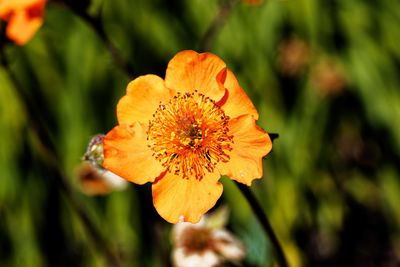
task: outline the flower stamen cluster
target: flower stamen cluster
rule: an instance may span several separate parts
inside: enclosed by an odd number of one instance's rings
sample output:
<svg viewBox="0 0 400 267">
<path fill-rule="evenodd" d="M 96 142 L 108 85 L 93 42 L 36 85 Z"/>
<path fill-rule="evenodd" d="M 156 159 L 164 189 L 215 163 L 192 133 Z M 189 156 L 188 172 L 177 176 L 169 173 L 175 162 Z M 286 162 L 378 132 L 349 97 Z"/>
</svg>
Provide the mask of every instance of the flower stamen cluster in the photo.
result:
<svg viewBox="0 0 400 267">
<path fill-rule="evenodd" d="M 178 93 L 166 104 L 161 103 L 153 115 L 153 119 L 149 123 L 147 134 L 148 146 L 154 151 L 153 155 L 168 171 L 187 179 L 193 176 L 200 181 L 204 176 L 205 172 L 213 172 L 218 162 L 227 162 L 229 159 L 228 151 L 232 150 L 233 137 L 228 134 L 229 130 L 228 127 L 229 117 L 225 115 L 224 111 L 210 98 L 196 91 L 192 93 Z"/>
</svg>

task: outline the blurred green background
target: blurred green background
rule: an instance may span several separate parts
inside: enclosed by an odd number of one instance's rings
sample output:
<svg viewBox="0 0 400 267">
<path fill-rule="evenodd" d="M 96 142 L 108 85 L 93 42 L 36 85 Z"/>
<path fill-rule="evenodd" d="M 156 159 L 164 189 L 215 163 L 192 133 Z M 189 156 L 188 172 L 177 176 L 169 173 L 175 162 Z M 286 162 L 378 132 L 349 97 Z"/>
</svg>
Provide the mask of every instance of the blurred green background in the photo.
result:
<svg viewBox="0 0 400 267">
<path fill-rule="evenodd" d="M 400 2 L 393 0 L 328 0 L 268 0 L 256 7 L 237 0 L 222 28 L 217 33 L 210 51 L 221 57 L 237 76 L 241 85 L 254 102 L 260 113 L 259 125 L 269 132 L 279 133 L 271 153 L 264 161 L 264 178 L 253 183 L 252 188 L 262 204 L 282 244 L 291 266 L 400 266 Z M 132 77 L 152 73 L 164 77 L 168 61 L 178 52 L 185 49 L 199 50 L 206 31 L 213 22 L 223 1 L 207 0 L 109 0 L 72 1 L 50 1 L 46 7 L 45 23 L 33 39 L 23 47 L 2 43 L 2 49 L 11 66 L 0 69 L 0 266 L 113 266 L 107 258 L 107 250 L 120 257 L 120 266 L 170 266 L 170 225 L 159 217 L 152 206 L 150 185 L 140 186 L 130 185 L 126 190 L 102 196 L 88 196 L 81 192 L 77 170 L 91 136 L 109 131 L 116 123 L 115 106 Z M 224 192 L 219 204 L 225 203 L 231 208 L 230 229 L 245 242 L 248 254 L 242 266 L 274 266 L 274 257 L 267 239 L 243 196 L 229 179 L 223 178 Z M 104 41 L 82 17 L 85 11 L 102 21 L 106 34 L 135 72 L 129 75 L 116 63 Z M 10 77 L 10 70 L 21 85 L 18 90 Z M 49 154 L 48 147 L 57 155 Z"/>
</svg>

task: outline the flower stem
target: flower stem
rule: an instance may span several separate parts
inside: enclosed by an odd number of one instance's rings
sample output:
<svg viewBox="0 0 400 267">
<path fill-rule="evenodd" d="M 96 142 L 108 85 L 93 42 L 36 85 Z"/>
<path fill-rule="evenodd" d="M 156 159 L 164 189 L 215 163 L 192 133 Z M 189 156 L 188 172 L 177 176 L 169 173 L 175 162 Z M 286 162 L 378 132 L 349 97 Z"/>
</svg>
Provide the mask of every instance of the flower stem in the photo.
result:
<svg viewBox="0 0 400 267">
<path fill-rule="evenodd" d="M 81 7 L 78 3 L 78 5 L 73 4 L 76 2 L 72 1 L 63 0 L 64 4 L 69 7 L 69 9 L 86 22 L 94 31 L 98 36 L 103 43 L 107 48 L 115 63 L 123 72 L 131 78 L 135 76 L 134 68 L 122 55 L 120 51 L 114 44 L 108 36 L 104 28 L 101 18 L 98 16 L 92 16 L 87 12 L 85 7 Z"/>
<path fill-rule="evenodd" d="M 199 49 L 202 51 L 207 51 L 211 50 L 214 42 L 220 30 L 225 23 L 234 6 L 240 1 L 238 0 L 225 0 L 221 5 L 217 15 L 216 16 L 204 35 L 200 42 Z"/>
<path fill-rule="evenodd" d="M 42 113 L 29 94 L 28 95 L 19 81 L 12 71 L 4 51 L 5 42 L 3 40 L 4 35 L 0 35 L 0 64 L 6 72 L 15 89 L 17 94 L 27 111 L 26 114 L 28 116 L 29 128 L 35 136 L 39 144 L 40 149 L 37 151 L 43 158 L 44 162 L 56 180 L 58 186 L 66 198 L 68 202 L 76 213 L 94 246 L 104 257 L 109 267 L 116 267 L 121 265 L 119 257 L 116 251 L 110 245 L 108 241 L 99 230 L 97 226 L 88 214 L 84 206 L 75 195 L 69 182 L 71 179 L 66 174 L 60 163 L 60 161 L 57 155 L 55 145 L 51 142 L 51 138 Z M 40 94 L 32 94 L 36 95 Z"/>
<path fill-rule="evenodd" d="M 281 245 L 275 233 L 272 228 L 267 216 L 256 198 L 248 186 L 242 184 L 235 181 L 236 185 L 245 197 L 262 226 L 265 232 L 269 238 L 275 252 L 276 258 L 280 267 L 289 267 L 284 253 Z"/>
</svg>

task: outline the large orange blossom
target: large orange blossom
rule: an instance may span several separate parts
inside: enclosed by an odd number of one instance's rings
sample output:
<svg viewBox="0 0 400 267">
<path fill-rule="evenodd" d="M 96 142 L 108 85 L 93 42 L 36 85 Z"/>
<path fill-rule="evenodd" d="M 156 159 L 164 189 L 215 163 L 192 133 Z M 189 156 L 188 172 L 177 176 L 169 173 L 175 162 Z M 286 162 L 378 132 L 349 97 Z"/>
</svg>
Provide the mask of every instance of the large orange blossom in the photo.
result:
<svg viewBox="0 0 400 267">
<path fill-rule="evenodd" d="M 258 113 L 249 98 L 240 86 L 234 75 L 220 58 L 210 53 L 199 54 L 193 51 L 181 51 L 168 63 L 165 80 L 155 75 L 140 76 L 128 84 L 126 96 L 122 97 L 117 106 L 118 125 L 107 134 L 104 140 L 104 167 L 122 177 L 137 184 L 152 182 L 153 203 L 158 213 L 168 222 L 175 223 L 179 221 L 198 222 L 203 214 L 213 207 L 223 192 L 222 185 L 218 181 L 221 175 L 226 175 L 239 182 L 249 186 L 254 179 L 262 177 L 262 158 L 272 149 L 272 143 L 267 133 L 256 125 Z"/>
<path fill-rule="evenodd" d="M 13 41 L 17 44 L 22 45 L 29 41 L 40 27 L 43 22 L 43 17 L 46 0 L 0 0 L 0 19 L 8 22 L 6 30 L 6 34 L 9 39 Z"/>
</svg>

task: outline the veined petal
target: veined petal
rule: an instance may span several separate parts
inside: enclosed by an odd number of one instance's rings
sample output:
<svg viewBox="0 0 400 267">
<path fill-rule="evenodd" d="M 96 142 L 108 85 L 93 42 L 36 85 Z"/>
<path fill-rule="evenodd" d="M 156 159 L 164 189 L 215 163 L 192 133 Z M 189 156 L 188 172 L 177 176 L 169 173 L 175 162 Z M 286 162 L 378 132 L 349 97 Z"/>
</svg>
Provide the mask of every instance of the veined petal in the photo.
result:
<svg viewBox="0 0 400 267">
<path fill-rule="evenodd" d="M 224 85 L 227 90 L 227 95 L 223 98 L 226 98 L 226 101 L 222 100 L 219 104 L 224 111 L 226 115 L 227 115 L 232 119 L 237 117 L 241 115 L 248 114 L 252 115 L 257 121 L 258 117 L 258 113 L 251 100 L 240 86 L 235 76 L 231 70 L 227 69 L 226 79 Z"/>
<path fill-rule="evenodd" d="M 144 124 L 136 123 L 131 126 L 123 125 L 117 126 L 107 134 L 103 142 L 104 158 L 103 167 L 120 176 L 125 179 L 138 184 L 143 184 L 147 182 L 153 182 L 164 170 L 160 163 L 152 156 L 153 152 L 147 147 L 146 132 L 147 128 Z"/>
<path fill-rule="evenodd" d="M 155 75 L 144 75 L 146 76 L 141 76 L 130 82 L 127 87 L 127 92 L 125 96 L 121 98 L 117 106 L 117 111 L 118 123 L 131 125 L 135 122 L 149 123 L 148 122 L 158 107 L 161 101 L 164 101 L 170 97 L 170 91 L 165 87 L 163 79 Z"/>
<path fill-rule="evenodd" d="M 210 53 L 202 53 L 200 54 L 194 51 L 188 50 L 179 53 L 170 61 L 166 72 L 165 83 L 167 87 L 178 92 L 184 93 L 189 92 L 193 92 L 196 90 L 200 93 L 205 95 L 218 102 L 224 95 L 225 91 L 222 85 L 224 81 L 224 75 L 219 75 L 222 70 L 226 67 L 225 63 L 218 57 Z"/>
<path fill-rule="evenodd" d="M 171 223 L 177 223 L 181 217 L 186 222 L 196 223 L 200 220 L 201 216 L 214 206 L 221 195 L 223 190 L 222 184 L 218 182 L 220 176 L 218 172 L 208 173 L 200 180 L 196 179 L 192 177 L 185 179 L 172 173 L 168 172 L 152 185 L 153 203 L 158 213 L 166 220 Z"/>
<path fill-rule="evenodd" d="M 262 177 L 262 157 L 269 153 L 272 148 L 272 143 L 267 133 L 256 125 L 256 122 L 251 115 L 244 115 L 229 121 L 229 132 L 233 137 L 233 141 L 232 150 L 229 154 L 230 158 L 227 163 L 220 163 L 217 167 L 222 174 L 228 176 L 232 179 L 250 186 L 253 180 Z"/>
</svg>

